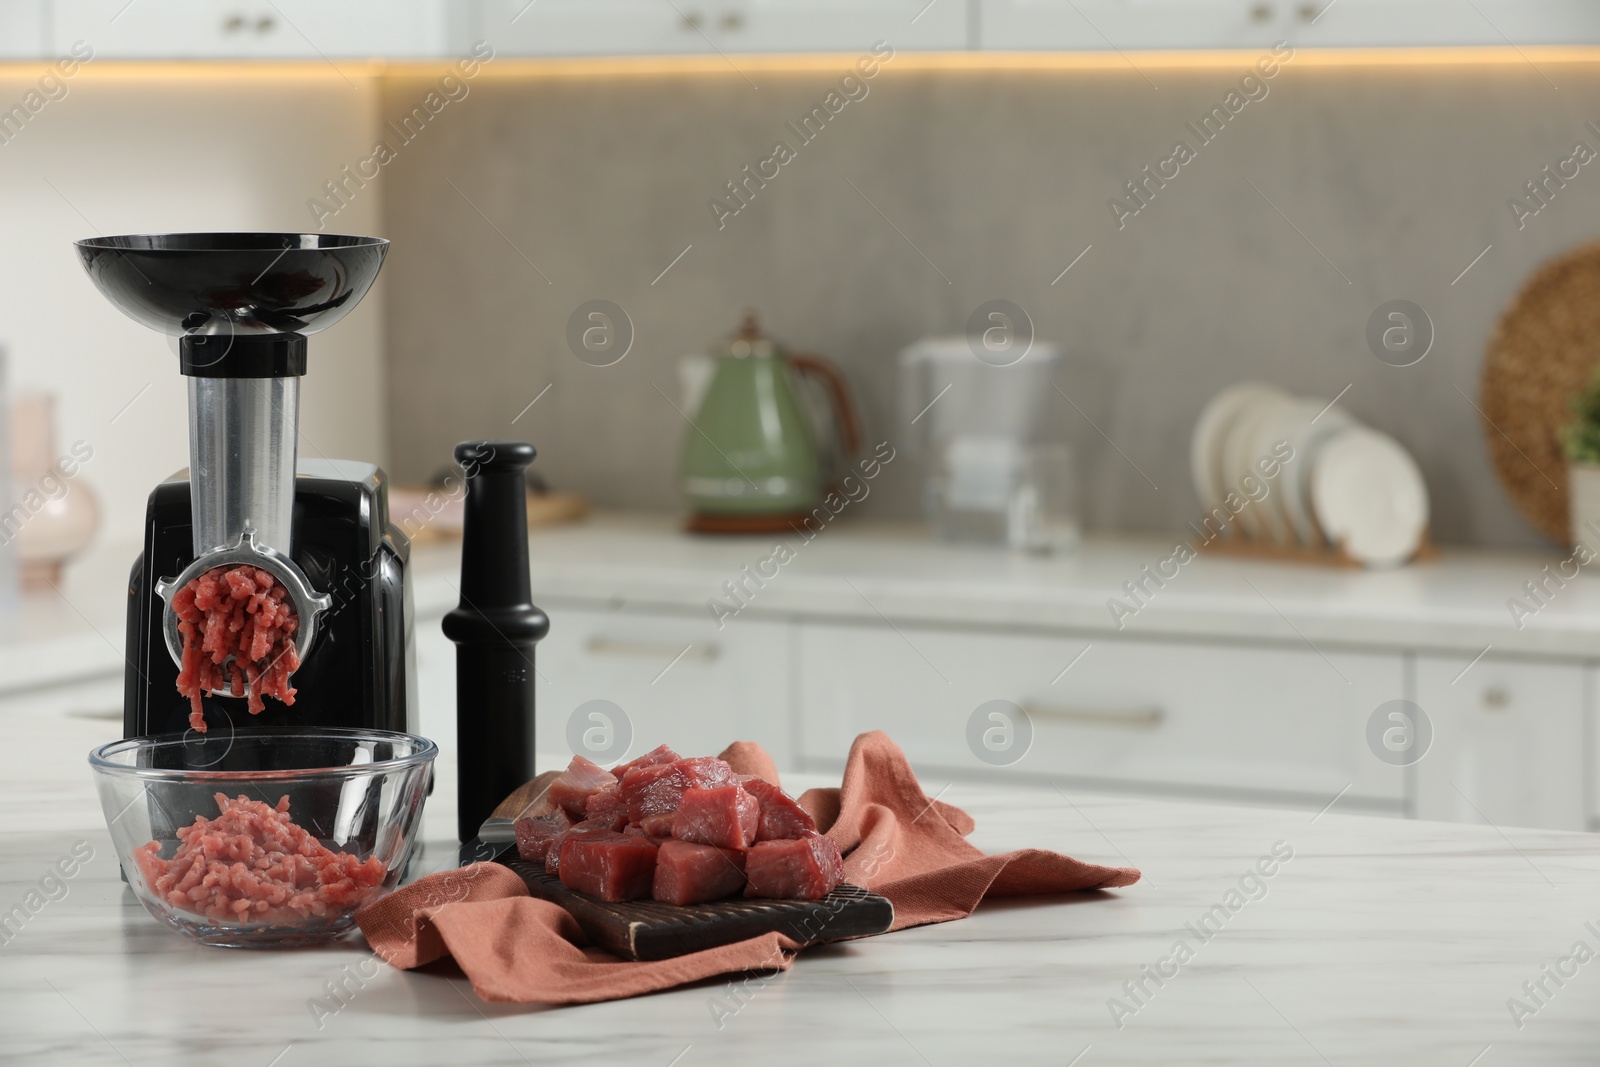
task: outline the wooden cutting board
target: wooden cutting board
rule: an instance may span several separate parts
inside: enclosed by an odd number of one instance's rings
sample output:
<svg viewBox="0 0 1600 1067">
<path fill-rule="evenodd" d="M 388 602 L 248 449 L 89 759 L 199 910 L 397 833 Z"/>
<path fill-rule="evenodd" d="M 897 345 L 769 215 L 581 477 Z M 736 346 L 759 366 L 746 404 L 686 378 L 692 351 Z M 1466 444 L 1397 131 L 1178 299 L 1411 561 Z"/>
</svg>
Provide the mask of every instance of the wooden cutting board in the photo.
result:
<svg viewBox="0 0 1600 1067">
<path fill-rule="evenodd" d="M 644 961 L 660 960 L 729 944 L 771 932 L 779 932 L 803 944 L 883 933 L 891 928 L 895 912 L 889 899 L 845 882 L 822 900 L 777 900 L 733 898 L 701 904 L 680 906 L 647 900 L 609 903 L 567 888 L 541 866 L 522 861 L 512 845 L 495 858 L 520 876 L 532 895 L 565 908 L 597 945 L 625 959 Z"/>
<path fill-rule="evenodd" d="M 802 944 L 878 934 L 890 930 L 895 915 L 891 900 L 846 882 L 820 901 L 733 898 L 701 904 L 680 906 L 651 901 L 605 902 L 566 887 L 540 865 L 522 861 L 513 843 L 501 850 L 493 860 L 517 873 L 533 896 L 562 906 L 597 945 L 628 960 L 655 961 L 730 944 L 771 932 L 779 932 Z M 547 772 L 510 795 L 493 813 L 497 819 L 513 819 L 541 795 L 557 772 Z"/>
</svg>

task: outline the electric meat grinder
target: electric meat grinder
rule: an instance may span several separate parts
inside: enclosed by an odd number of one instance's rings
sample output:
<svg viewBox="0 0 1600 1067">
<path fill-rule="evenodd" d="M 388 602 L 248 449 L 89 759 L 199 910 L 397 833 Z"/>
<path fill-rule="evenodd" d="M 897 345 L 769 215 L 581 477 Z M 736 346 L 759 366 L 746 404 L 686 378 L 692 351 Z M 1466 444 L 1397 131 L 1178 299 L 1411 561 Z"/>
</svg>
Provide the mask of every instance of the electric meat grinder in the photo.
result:
<svg viewBox="0 0 1600 1067">
<path fill-rule="evenodd" d="M 321 234 L 192 233 L 103 237 L 76 242 L 81 261 L 96 285 L 120 310 L 145 325 L 178 338 L 180 370 L 188 382 L 189 467 L 156 487 L 149 497 L 142 553 L 133 568 L 128 589 L 124 736 L 180 732 L 187 728 L 191 702 L 176 689 L 183 645 L 171 600 L 190 580 L 218 567 L 246 564 L 270 572 L 285 589 L 299 619 L 294 703 L 288 707 L 269 697 L 259 725 L 278 727 L 360 727 L 416 732 L 415 688 L 407 540 L 388 520 L 386 474 L 371 463 L 322 459 L 297 461 L 299 379 L 306 373 L 307 335 L 338 322 L 361 300 L 376 278 L 389 245 L 385 239 Z M 208 733 L 253 724 L 244 698 L 216 690 L 202 696 Z"/>
</svg>

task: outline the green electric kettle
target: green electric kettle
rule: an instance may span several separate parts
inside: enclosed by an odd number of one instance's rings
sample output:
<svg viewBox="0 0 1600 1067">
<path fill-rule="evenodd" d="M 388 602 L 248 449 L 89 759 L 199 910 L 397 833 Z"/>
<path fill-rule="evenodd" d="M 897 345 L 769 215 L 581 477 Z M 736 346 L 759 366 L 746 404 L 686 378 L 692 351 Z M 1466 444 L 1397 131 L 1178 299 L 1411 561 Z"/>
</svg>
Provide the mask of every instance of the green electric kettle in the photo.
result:
<svg viewBox="0 0 1600 1067">
<path fill-rule="evenodd" d="M 862 445 L 856 408 L 843 375 L 833 363 L 814 354 L 787 352 L 761 334 L 753 314 L 747 314 L 739 330 L 712 353 L 710 378 L 685 437 L 681 467 L 683 488 L 691 507 L 690 530 L 709 533 L 781 533 L 798 527 L 821 503 L 845 467 L 859 455 Z M 820 385 L 829 410 L 826 416 L 812 399 L 811 384 Z"/>
</svg>

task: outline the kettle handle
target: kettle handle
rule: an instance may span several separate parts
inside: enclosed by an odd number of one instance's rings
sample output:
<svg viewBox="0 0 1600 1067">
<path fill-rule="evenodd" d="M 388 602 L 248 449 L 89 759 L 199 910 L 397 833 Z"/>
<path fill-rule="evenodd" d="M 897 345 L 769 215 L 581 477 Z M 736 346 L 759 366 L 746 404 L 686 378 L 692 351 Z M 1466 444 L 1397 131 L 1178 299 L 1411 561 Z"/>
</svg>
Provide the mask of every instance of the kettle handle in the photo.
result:
<svg viewBox="0 0 1600 1067">
<path fill-rule="evenodd" d="M 865 451 L 858 411 L 846 380 L 841 370 L 831 360 L 813 353 L 790 352 L 785 355 L 789 365 L 797 374 L 814 376 L 823 382 L 832 403 L 848 461 L 852 461 Z"/>
</svg>

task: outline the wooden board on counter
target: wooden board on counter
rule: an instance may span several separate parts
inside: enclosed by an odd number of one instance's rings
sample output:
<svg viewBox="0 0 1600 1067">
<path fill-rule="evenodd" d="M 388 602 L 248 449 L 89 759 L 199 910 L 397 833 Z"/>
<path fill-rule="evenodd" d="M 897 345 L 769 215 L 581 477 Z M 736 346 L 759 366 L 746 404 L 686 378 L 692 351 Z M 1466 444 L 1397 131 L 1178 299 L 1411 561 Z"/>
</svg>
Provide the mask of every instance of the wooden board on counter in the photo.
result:
<svg viewBox="0 0 1600 1067">
<path fill-rule="evenodd" d="M 883 933 L 891 928 L 894 916 L 893 904 L 885 897 L 845 882 L 822 900 L 730 899 L 694 905 L 675 905 L 646 900 L 608 903 L 568 888 L 541 866 L 521 860 L 513 845 L 494 860 L 519 874 L 533 896 L 556 903 L 568 911 L 597 945 L 626 959 L 645 961 L 661 960 L 738 942 L 775 931 L 803 944 Z"/>
</svg>

